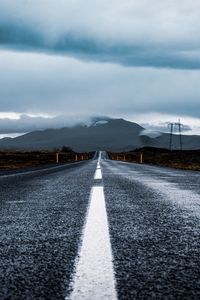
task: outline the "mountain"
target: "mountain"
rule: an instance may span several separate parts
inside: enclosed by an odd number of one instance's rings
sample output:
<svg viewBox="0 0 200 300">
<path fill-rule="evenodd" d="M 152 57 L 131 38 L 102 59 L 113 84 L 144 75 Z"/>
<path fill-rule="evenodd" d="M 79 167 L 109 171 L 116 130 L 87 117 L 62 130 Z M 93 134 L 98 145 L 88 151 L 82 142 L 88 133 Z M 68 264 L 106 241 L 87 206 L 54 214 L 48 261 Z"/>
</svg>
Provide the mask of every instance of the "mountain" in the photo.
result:
<svg viewBox="0 0 200 300">
<path fill-rule="evenodd" d="M 134 149 L 139 147 L 148 146 L 163 147 L 167 148 L 169 143 L 169 134 L 163 133 L 163 134 L 153 138 L 145 134 L 144 128 L 137 124 L 123 119 L 113 119 L 105 118 L 103 119 L 96 119 L 89 125 L 80 125 L 58 129 L 49 129 L 42 131 L 36 131 L 14 138 L 5 138 L 0 141 L 0 148 L 3 149 L 34 150 L 48 149 L 50 150 L 67 146 L 78 152 L 85 151 L 103 150 L 120 151 L 124 151 Z M 184 149 L 200 149 L 200 136 L 189 136 L 183 135 L 183 141 Z M 173 144 L 174 148 L 179 148 L 179 137 L 175 134 L 173 137 Z"/>
</svg>

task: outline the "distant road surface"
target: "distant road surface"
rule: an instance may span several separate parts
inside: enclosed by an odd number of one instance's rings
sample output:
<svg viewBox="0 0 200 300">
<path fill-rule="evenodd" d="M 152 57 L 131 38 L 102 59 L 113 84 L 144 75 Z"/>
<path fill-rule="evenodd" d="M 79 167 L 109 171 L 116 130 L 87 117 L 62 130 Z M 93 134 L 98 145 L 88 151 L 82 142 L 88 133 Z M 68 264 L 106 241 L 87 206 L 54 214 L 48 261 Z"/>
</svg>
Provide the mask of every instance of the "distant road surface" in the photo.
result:
<svg viewBox="0 0 200 300">
<path fill-rule="evenodd" d="M 100 153 L 98 158 L 88 161 L 54 168 L 0 176 L 0 299 L 18 300 L 29 299 L 77 299 L 90 300 L 140 299 L 193 300 L 200 299 L 200 172 L 184 171 L 108 160 L 105 153 Z"/>
</svg>

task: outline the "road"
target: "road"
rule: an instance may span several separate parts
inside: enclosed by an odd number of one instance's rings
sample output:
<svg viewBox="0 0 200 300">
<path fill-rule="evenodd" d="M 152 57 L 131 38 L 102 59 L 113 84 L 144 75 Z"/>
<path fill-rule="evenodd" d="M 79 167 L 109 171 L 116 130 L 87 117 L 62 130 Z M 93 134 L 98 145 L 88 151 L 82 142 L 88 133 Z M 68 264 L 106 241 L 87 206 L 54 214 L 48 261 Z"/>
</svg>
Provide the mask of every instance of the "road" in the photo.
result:
<svg viewBox="0 0 200 300">
<path fill-rule="evenodd" d="M 98 159 L 54 168 L 0 176 L 0 209 L 1 213 L 0 258 L 0 299 L 90 299 L 94 300 L 103 299 L 195 299 L 200 299 L 200 263 L 199 259 L 200 247 L 199 243 L 200 215 L 200 179 L 199 172 L 185 171 L 107 160 L 106 153 L 102 153 Z"/>
</svg>

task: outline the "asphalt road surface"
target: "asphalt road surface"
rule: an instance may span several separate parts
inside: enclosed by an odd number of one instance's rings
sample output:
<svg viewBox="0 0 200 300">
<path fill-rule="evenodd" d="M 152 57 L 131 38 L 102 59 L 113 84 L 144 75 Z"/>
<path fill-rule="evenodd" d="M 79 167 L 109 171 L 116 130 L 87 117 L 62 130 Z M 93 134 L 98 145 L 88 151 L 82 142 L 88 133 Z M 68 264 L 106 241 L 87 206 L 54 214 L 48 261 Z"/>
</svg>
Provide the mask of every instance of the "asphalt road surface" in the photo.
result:
<svg viewBox="0 0 200 300">
<path fill-rule="evenodd" d="M 200 216 L 200 172 L 184 171 L 113 161 L 108 160 L 104 152 L 99 158 L 86 162 L 27 172 L 0 176 L 0 226 L 1 230 L 0 241 L 0 299 L 73 299 L 94 300 L 107 299 L 111 300 L 120 299 L 184 299 L 200 299 L 200 262 L 199 258 L 200 248 L 199 242 Z"/>
</svg>

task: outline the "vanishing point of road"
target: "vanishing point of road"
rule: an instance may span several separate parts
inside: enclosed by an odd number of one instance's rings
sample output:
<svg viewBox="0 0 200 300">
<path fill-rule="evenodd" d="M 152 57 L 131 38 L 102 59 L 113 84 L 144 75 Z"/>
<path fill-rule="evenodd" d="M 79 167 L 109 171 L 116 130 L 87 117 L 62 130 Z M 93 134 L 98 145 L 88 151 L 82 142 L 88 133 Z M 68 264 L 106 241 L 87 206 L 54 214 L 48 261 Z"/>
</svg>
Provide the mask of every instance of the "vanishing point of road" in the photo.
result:
<svg viewBox="0 0 200 300">
<path fill-rule="evenodd" d="M 200 250 L 200 176 L 199 172 L 177 170 L 146 165 L 141 165 L 109 160 L 103 151 L 93 159 L 89 161 L 60 166 L 10 174 L 0 174 L 0 226 L 1 230 L 0 241 L 0 299 L 16 300 L 31 299 L 109 300 L 124 299 L 138 299 L 195 300 L 200 299 L 200 262 L 199 258 Z"/>
</svg>

